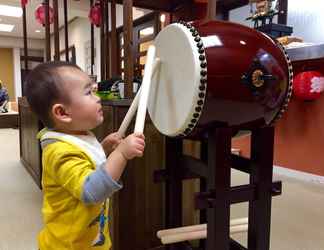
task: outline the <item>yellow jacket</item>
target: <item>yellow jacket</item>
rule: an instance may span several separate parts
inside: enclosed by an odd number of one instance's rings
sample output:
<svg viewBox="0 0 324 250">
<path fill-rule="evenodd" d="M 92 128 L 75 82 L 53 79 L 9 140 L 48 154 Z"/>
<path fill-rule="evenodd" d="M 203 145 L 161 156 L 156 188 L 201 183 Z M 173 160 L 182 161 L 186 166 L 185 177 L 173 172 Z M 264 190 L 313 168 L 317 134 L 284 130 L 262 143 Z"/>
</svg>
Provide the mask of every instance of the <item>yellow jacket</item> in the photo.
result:
<svg viewBox="0 0 324 250">
<path fill-rule="evenodd" d="M 39 137 L 42 143 L 51 142 L 43 145 L 42 163 L 43 163 L 42 183 L 44 196 L 42 210 L 44 222 L 44 228 L 40 233 L 38 239 L 40 250 L 108 250 L 111 246 L 111 242 L 108 227 L 108 202 L 104 202 L 95 204 L 85 204 L 82 198 L 83 187 L 86 179 L 90 174 L 94 172 L 99 163 L 107 160 L 101 147 L 83 140 L 74 136 L 45 130 L 40 132 Z M 90 140 L 96 141 L 93 136 Z"/>
</svg>

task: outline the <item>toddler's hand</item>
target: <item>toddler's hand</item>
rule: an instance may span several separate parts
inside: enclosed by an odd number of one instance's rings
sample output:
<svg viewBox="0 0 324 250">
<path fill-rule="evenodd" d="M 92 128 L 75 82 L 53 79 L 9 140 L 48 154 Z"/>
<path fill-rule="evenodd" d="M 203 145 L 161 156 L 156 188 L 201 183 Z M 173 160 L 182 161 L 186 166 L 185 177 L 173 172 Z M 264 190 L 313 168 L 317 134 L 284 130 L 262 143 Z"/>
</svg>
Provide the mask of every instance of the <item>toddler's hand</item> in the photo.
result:
<svg viewBox="0 0 324 250">
<path fill-rule="evenodd" d="M 128 160 L 132 159 L 135 157 L 142 157 L 143 155 L 144 150 L 145 146 L 145 138 L 143 134 L 137 134 L 133 133 L 127 137 L 120 143 L 116 149 L 118 151 Z"/>
<path fill-rule="evenodd" d="M 102 143 L 101 143 L 106 153 L 110 153 L 113 150 L 119 145 L 122 140 L 122 138 L 117 132 L 109 134 L 106 138 L 105 136 L 104 141 L 103 139 Z"/>
</svg>

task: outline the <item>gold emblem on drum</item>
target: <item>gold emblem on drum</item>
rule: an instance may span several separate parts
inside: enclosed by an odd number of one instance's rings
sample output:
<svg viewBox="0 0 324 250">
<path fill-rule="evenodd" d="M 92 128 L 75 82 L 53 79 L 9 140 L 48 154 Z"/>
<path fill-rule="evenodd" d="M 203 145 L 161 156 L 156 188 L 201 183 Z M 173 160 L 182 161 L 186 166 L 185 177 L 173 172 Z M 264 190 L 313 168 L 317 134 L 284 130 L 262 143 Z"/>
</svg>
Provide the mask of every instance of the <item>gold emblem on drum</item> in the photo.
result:
<svg viewBox="0 0 324 250">
<path fill-rule="evenodd" d="M 258 88 L 263 86 L 264 82 L 263 78 L 262 80 L 264 73 L 259 69 L 257 70 L 255 70 L 252 74 L 252 82 L 254 86 Z"/>
</svg>

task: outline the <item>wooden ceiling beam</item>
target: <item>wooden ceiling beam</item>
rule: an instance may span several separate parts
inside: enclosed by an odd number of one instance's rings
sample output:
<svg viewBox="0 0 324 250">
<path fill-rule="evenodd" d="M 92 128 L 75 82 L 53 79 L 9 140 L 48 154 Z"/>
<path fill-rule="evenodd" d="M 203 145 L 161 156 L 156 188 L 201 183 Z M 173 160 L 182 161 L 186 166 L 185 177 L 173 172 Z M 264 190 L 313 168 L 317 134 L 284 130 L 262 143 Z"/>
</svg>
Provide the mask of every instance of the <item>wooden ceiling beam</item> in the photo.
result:
<svg viewBox="0 0 324 250">
<path fill-rule="evenodd" d="M 249 4 L 249 0 L 218 0 L 217 3 L 217 7 L 219 11 L 227 11 L 241 7 L 246 5 Z"/>
<path fill-rule="evenodd" d="M 133 5 L 133 7 L 136 7 L 141 8 L 154 10 L 161 11 L 171 12 L 173 7 L 172 3 L 174 1 L 170 0 L 166 1 L 160 0 L 153 0 L 155 1 L 149 0 L 134 0 Z M 123 0 L 116 0 L 116 3 L 121 4 L 123 4 Z M 184 0 L 180 0 L 180 2 L 184 2 Z M 108 1 L 111 2 L 111 0 Z"/>
<path fill-rule="evenodd" d="M 196 0 L 153 0 L 155 1 L 149 0 L 134 0 L 133 2 L 133 6 L 135 7 L 148 9 L 158 11 L 168 12 L 172 12 L 184 5 L 190 4 Z M 116 3 L 121 4 L 123 4 L 123 0 L 116 0 Z M 109 0 L 110 2 L 112 1 L 110 0 Z"/>
<path fill-rule="evenodd" d="M 149 9 L 159 11 L 172 12 L 179 8 L 180 7 L 187 4 L 191 4 L 192 2 L 201 3 L 208 3 L 209 0 L 153 0 L 155 1 L 149 0 L 134 0 L 133 2 L 133 6 L 135 7 Z M 218 11 L 226 11 L 247 5 L 249 2 L 249 0 L 217 0 L 217 7 Z M 116 3 L 121 4 L 123 4 L 123 0 L 116 0 Z"/>
</svg>

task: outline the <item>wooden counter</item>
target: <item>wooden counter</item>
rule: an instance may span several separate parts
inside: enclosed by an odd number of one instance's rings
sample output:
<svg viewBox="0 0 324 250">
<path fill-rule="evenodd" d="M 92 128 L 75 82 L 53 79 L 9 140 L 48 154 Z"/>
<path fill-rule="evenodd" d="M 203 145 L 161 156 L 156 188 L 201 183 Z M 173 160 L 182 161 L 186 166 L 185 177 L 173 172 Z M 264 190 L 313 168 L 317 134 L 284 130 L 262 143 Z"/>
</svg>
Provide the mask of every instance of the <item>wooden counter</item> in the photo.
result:
<svg viewBox="0 0 324 250">
<path fill-rule="evenodd" d="M 10 111 L 7 113 L 0 113 L 0 128 L 18 128 L 18 112 L 10 112 Z"/>
<path fill-rule="evenodd" d="M 31 111 L 28 104 L 27 99 L 22 97 L 18 99 L 19 119 L 20 153 L 20 158 L 22 163 L 26 169 L 30 174 L 34 180 L 37 185 L 41 188 L 41 176 L 42 172 L 41 163 L 41 150 L 40 145 L 36 137 L 38 132 L 38 131 L 42 129 L 42 125 L 36 116 Z"/>
</svg>

